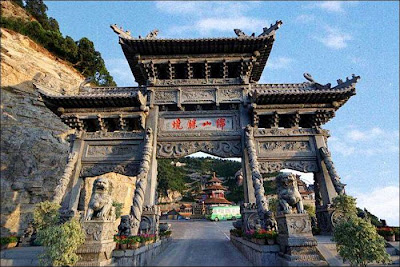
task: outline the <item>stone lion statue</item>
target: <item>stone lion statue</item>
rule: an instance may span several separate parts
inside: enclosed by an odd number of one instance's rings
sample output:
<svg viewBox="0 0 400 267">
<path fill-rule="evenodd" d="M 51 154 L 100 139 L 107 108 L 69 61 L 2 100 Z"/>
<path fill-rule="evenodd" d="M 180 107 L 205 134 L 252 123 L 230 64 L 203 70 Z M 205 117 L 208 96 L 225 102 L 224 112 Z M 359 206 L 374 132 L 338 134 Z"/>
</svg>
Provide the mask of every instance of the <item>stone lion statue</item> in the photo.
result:
<svg viewBox="0 0 400 267">
<path fill-rule="evenodd" d="M 85 219 L 88 220 L 94 220 L 99 219 L 97 220 L 111 221 L 115 219 L 115 209 L 112 204 L 113 202 L 111 195 L 112 189 L 112 184 L 109 179 L 103 177 L 99 177 L 94 181 L 92 190 L 92 194 L 89 203 L 87 213 Z"/>
<path fill-rule="evenodd" d="M 121 216 L 121 221 L 118 227 L 118 235 L 123 236 L 130 236 L 131 234 L 132 223 L 131 222 L 131 216 L 129 215 L 125 215 Z"/>
<path fill-rule="evenodd" d="M 281 172 L 276 178 L 277 184 L 277 191 L 279 204 L 278 205 L 278 213 L 288 214 L 292 213 L 292 207 L 296 207 L 297 213 L 305 213 L 303 205 L 302 198 L 298 190 L 297 182 L 297 178 L 296 174 L 292 173 L 285 173 Z"/>
</svg>

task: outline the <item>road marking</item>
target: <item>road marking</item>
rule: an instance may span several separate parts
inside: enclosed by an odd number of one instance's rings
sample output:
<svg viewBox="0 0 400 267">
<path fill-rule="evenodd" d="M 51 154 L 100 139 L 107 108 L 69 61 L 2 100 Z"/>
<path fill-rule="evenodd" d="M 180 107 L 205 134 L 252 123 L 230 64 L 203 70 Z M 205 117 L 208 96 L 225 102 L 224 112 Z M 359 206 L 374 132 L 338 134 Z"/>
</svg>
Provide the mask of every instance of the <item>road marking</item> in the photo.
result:
<svg viewBox="0 0 400 267">
<path fill-rule="evenodd" d="M 216 225 L 220 232 L 222 232 L 229 241 L 230 239 L 229 235 L 228 237 L 226 233 L 222 231 L 218 224 L 214 221 L 213 223 Z"/>
</svg>

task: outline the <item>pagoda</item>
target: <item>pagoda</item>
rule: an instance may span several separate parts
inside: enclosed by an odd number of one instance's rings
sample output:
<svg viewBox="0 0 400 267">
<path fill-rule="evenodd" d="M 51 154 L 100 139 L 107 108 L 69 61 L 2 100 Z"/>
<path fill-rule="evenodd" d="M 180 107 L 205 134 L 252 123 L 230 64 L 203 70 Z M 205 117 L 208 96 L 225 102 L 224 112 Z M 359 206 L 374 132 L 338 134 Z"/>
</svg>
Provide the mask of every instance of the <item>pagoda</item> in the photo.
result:
<svg viewBox="0 0 400 267">
<path fill-rule="evenodd" d="M 203 191 L 203 200 L 205 205 L 208 206 L 222 206 L 231 205 L 231 202 L 226 199 L 224 193 L 225 195 L 225 191 L 227 191 L 226 187 L 222 186 L 222 181 L 216 177 L 216 175 L 214 171 L 213 176 L 210 180 L 206 182 L 205 187 Z"/>
</svg>

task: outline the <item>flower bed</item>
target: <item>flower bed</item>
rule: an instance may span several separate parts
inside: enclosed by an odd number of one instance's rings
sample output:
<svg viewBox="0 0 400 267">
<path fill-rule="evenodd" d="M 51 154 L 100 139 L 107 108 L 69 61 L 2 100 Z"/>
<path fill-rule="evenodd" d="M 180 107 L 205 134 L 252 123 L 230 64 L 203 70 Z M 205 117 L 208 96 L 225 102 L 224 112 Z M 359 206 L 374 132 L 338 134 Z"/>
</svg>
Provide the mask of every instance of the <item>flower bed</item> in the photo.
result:
<svg viewBox="0 0 400 267">
<path fill-rule="evenodd" d="M 385 238 L 386 241 L 395 241 L 395 232 L 394 228 L 390 227 L 381 227 L 377 229 L 377 233 Z"/>
<path fill-rule="evenodd" d="M 246 231 L 245 233 L 238 229 L 231 229 L 230 232 L 233 236 L 240 237 L 242 237 L 247 240 L 260 245 L 264 245 L 267 243 L 268 245 L 272 245 L 276 243 L 276 240 L 278 235 L 276 231 L 268 231 L 263 229 Z"/>
</svg>

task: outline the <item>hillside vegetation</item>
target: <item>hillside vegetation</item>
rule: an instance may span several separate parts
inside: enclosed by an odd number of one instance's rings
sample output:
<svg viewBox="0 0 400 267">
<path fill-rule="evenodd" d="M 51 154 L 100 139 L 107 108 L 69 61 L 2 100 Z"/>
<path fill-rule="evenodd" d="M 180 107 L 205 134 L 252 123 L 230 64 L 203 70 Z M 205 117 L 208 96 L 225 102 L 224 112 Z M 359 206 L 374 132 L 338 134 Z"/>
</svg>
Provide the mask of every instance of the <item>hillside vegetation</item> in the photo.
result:
<svg viewBox="0 0 400 267">
<path fill-rule="evenodd" d="M 183 201 L 194 201 L 194 197 L 201 192 L 202 188 L 207 180 L 211 178 L 213 172 L 215 172 L 217 177 L 224 181 L 223 185 L 229 189 L 225 197 L 231 201 L 236 202 L 243 201 L 243 186 L 236 186 L 235 174 L 241 167 L 241 162 L 220 159 L 206 158 L 190 158 L 188 157 L 179 159 L 179 162 L 187 165 L 178 167 L 172 164 L 171 165 L 172 159 L 158 159 L 158 192 L 160 196 L 167 194 L 168 190 L 181 192 L 183 196 Z"/>
<path fill-rule="evenodd" d="M 79 71 L 85 77 L 94 77 L 94 83 L 99 86 L 115 86 L 116 84 L 106 68 L 104 61 L 99 52 L 95 50 L 93 42 L 84 37 L 77 41 L 75 41 L 69 36 L 64 37 L 60 31 L 58 23 L 56 19 L 47 16 L 47 7 L 42 0 L 27 0 L 25 1 L 20 0 L 16 1 L 6 1 L 8 4 L 2 4 L 2 9 L 4 9 L 3 5 L 7 5 L 7 10 L 10 10 L 10 5 L 17 5 L 12 9 L 20 12 L 2 12 L 1 21 L 1 27 L 15 31 L 29 37 L 36 42 L 41 45 L 56 56 L 71 63 L 73 67 Z M 21 13 L 21 9 L 25 9 L 26 14 Z"/>
</svg>

